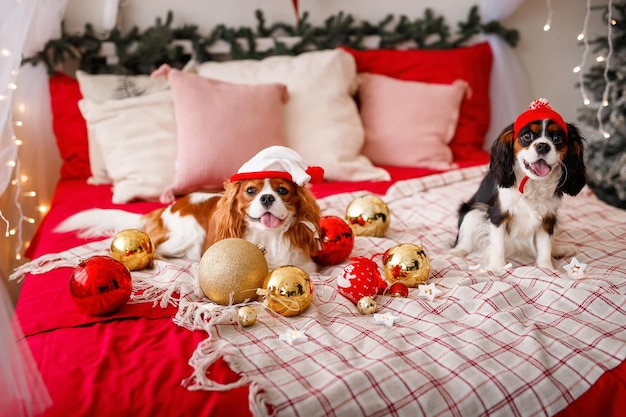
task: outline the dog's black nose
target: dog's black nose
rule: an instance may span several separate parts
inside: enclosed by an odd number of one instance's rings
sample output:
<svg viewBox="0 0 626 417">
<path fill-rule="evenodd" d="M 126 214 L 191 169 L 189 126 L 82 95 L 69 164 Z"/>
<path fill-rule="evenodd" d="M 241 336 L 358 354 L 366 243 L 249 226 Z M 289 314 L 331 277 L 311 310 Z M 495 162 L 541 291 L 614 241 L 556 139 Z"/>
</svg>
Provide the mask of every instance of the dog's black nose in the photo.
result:
<svg viewBox="0 0 626 417">
<path fill-rule="evenodd" d="M 260 201 L 263 206 L 263 207 L 268 208 L 272 205 L 275 200 L 275 198 L 273 195 L 269 194 L 268 194 L 261 195 L 260 200 Z"/>
<path fill-rule="evenodd" d="M 546 143 L 540 142 L 535 145 L 536 151 L 538 154 L 542 155 L 547 154 L 550 150 L 550 146 Z"/>
</svg>

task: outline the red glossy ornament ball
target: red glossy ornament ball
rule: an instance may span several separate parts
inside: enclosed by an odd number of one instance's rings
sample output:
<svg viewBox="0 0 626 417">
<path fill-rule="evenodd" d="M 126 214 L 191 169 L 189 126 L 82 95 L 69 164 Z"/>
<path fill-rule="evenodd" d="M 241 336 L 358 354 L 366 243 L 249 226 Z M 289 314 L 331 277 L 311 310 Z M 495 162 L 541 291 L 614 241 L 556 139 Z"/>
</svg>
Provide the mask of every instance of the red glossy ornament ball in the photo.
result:
<svg viewBox="0 0 626 417">
<path fill-rule="evenodd" d="M 70 292 L 73 299 L 80 310 L 86 314 L 98 316 L 110 315 L 118 311 L 128 302 L 132 289 L 132 280 L 130 272 L 122 263 L 108 256 L 94 256 L 85 260 L 81 260 L 72 273 L 70 281 Z"/>
<path fill-rule="evenodd" d="M 320 265 L 336 265 L 346 260 L 350 255 L 354 246 L 354 234 L 351 228 L 344 219 L 336 216 L 325 216 L 320 219 L 320 231 L 321 249 L 314 255 L 313 260 Z"/>
<path fill-rule="evenodd" d="M 395 297 L 399 297 L 404 298 L 408 297 L 409 291 L 408 287 L 403 283 L 399 282 L 395 282 L 388 287 L 386 291 L 387 295 Z"/>
</svg>

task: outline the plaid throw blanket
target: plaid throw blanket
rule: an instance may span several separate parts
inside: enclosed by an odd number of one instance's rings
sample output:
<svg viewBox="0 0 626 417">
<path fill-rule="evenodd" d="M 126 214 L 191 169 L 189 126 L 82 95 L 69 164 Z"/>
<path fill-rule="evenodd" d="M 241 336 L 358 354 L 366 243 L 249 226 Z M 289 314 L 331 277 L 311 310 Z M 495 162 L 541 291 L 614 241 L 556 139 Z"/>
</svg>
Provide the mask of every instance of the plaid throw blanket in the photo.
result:
<svg viewBox="0 0 626 417">
<path fill-rule="evenodd" d="M 483 166 L 398 183 L 383 197 L 391 212 L 391 226 L 384 238 L 357 237 L 352 255 L 370 257 L 402 242 L 421 243 L 432 261 L 430 282 L 443 292 L 432 301 L 417 297 L 417 289 L 411 289 L 408 298 L 376 296 L 380 313 L 389 313 L 396 317 L 392 326 L 376 324 L 373 315 L 360 315 L 353 304 L 337 292 L 336 279 L 346 264 L 327 267 L 312 276 L 315 294 L 311 307 L 297 317 L 283 317 L 257 303 L 258 317 L 255 325 L 243 328 L 234 318 L 238 306 L 217 306 L 202 298 L 195 282 L 195 264 L 157 262 L 158 284 L 150 272 L 132 273 L 137 286 L 136 300 L 178 304 L 179 310 L 174 322 L 189 329 L 206 329 L 209 337 L 199 345 L 190 361 L 196 372 L 183 382 L 189 389 L 226 390 L 242 384 L 250 384 L 250 408 L 256 415 L 299 416 L 382 416 L 553 415 L 586 391 L 605 371 L 619 365 L 626 356 L 626 212 L 601 203 L 586 189 L 577 198 L 564 197 L 559 219 L 558 241 L 578 246 L 577 260 L 588 265 L 584 279 L 571 279 L 563 268 L 571 259 L 558 260 L 555 272 L 534 267 L 531 259 L 511 259 L 512 267 L 499 271 L 482 271 L 477 258 L 462 259 L 446 254 L 455 239 L 458 202 L 471 196 L 485 171 Z M 216 385 L 205 372 L 208 366 L 222 356 L 243 378 L 231 386 Z M 360 193 L 348 193 L 319 200 L 324 214 L 343 217 L 346 206 Z M 294 341 L 284 337 L 292 331 L 302 332 Z M 107 247 L 105 240 L 98 249 L 82 247 L 92 253 Z M 19 272 L 37 272 L 36 264 Z M 76 252 L 66 259 L 76 259 Z"/>
</svg>

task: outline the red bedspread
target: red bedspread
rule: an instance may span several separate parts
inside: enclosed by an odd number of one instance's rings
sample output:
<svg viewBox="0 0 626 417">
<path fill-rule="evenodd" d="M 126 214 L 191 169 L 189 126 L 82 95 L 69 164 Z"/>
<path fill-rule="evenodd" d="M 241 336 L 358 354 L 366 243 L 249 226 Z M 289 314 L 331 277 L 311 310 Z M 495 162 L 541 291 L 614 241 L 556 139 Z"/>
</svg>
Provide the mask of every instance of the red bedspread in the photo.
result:
<svg viewBox="0 0 626 417">
<path fill-rule="evenodd" d="M 224 415 L 237 416 L 250 415 L 248 404 L 248 389 L 244 387 L 225 392 L 190 391 L 180 384 L 190 374 L 192 369 L 186 362 L 198 344 L 207 336 L 203 331 L 192 332 L 175 325 L 171 319 L 177 310 L 173 307 L 163 308 L 149 304 L 129 304 L 114 315 L 100 318 L 82 314 L 71 300 L 68 289 L 71 268 L 61 268 L 39 276 L 29 276 L 25 279 L 17 308 L 18 318 L 54 403 L 46 416 L 92 416 L 115 415 L 150 416 Z M 69 234 L 53 234 L 54 227 L 70 214 L 92 207 L 113 207 L 110 202 L 111 192 L 108 186 L 91 186 L 82 181 L 63 180 L 59 183 L 50 212 L 43 222 L 29 250 L 29 257 L 35 258 L 44 254 L 63 251 L 87 242 Z M 606 373 L 584 394 L 561 412 L 560 416 L 626 416 L 626 402 L 606 401 L 607 398 L 626 398 L 626 364 Z M 319 198 L 337 192 L 359 189 L 383 194 L 394 181 L 384 183 L 369 183 L 321 184 L 312 190 Z M 210 369 L 211 378 L 220 382 L 233 382 L 239 377 L 222 360 Z M 145 212 L 161 205 L 157 203 L 140 202 L 116 207 L 138 212 Z M 416 170 L 390 169 L 395 180 L 417 176 Z M 433 172 L 423 170 L 422 175 Z"/>
</svg>

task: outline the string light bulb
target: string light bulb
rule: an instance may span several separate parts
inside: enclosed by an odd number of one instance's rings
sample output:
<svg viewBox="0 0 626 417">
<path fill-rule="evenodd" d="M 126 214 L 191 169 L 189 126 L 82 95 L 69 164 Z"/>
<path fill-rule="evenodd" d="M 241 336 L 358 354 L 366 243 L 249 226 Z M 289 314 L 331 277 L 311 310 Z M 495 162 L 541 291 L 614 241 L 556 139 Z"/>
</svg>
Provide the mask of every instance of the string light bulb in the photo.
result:
<svg viewBox="0 0 626 417">
<path fill-rule="evenodd" d="M 547 0 L 547 7 L 548 13 L 546 22 L 543 28 L 543 30 L 547 32 L 548 31 L 551 29 L 552 18 L 552 14 L 553 12 L 552 7 L 551 0 Z"/>
<path fill-rule="evenodd" d="M 610 67 L 610 63 L 613 52 L 612 29 L 616 22 L 613 18 L 613 0 L 609 0 L 608 7 L 608 19 L 607 36 L 608 50 L 606 58 L 602 57 L 605 64 L 603 75 L 605 86 L 602 98 L 602 105 L 598 107 L 596 115 L 599 129 L 603 137 L 607 140 L 610 136 L 610 133 L 604 129 L 604 126 L 602 118 L 602 111 L 604 107 L 608 107 L 609 103 L 608 99 L 611 85 L 608 74 Z"/>
<path fill-rule="evenodd" d="M 583 69 L 586 64 L 588 54 L 590 49 L 587 36 L 586 36 L 588 29 L 588 25 L 591 12 L 591 7 L 590 0 L 586 0 L 586 13 L 585 18 L 583 24 L 583 28 L 581 32 L 577 37 L 578 42 L 582 41 L 584 46 L 584 50 L 582 55 L 580 64 L 574 68 L 574 73 L 579 74 L 578 79 L 578 83 L 584 106 L 589 106 L 591 102 L 585 90 L 583 74 Z"/>
</svg>

